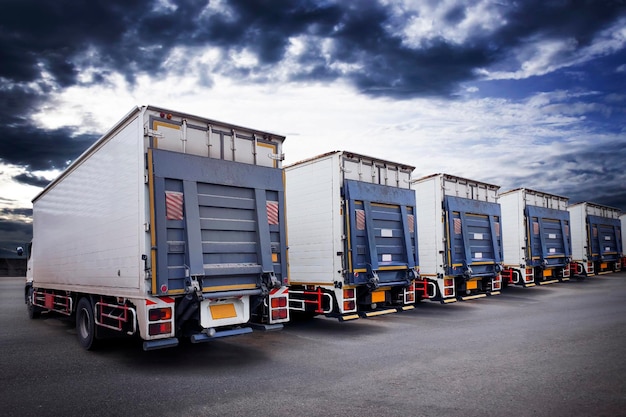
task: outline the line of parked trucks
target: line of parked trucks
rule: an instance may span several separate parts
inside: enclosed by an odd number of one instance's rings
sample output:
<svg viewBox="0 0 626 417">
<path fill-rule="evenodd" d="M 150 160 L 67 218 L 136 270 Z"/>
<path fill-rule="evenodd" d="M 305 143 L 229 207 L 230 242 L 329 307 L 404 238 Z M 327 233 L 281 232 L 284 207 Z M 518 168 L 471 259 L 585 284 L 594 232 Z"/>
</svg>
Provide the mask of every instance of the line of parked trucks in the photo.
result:
<svg viewBox="0 0 626 417">
<path fill-rule="evenodd" d="M 75 318 L 79 343 L 88 350 L 96 346 L 101 339 L 122 334 L 141 336 L 145 350 L 176 346 L 183 337 L 197 343 L 259 330 L 278 330 L 293 316 L 323 315 L 344 321 L 410 310 L 421 300 L 447 303 L 499 294 L 508 284 L 528 287 L 621 270 L 624 260 L 619 209 L 586 202 L 568 205 L 568 198 L 524 188 L 500 193 L 498 186 L 443 173 L 412 179 L 413 166 L 344 151 L 329 152 L 282 168 L 284 136 L 150 106 L 134 108 L 33 199 L 33 241 L 27 247 L 28 269 L 24 296 L 31 319 L 48 310 Z"/>
</svg>

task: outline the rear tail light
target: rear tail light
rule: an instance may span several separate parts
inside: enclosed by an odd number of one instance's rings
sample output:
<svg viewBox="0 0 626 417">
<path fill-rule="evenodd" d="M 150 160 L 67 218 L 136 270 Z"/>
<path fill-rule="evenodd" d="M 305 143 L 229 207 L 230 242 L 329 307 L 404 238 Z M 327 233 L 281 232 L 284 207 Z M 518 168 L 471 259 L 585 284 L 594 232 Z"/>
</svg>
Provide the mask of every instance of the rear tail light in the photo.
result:
<svg viewBox="0 0 626 417">
<path fill-rule="evenodd" d="M 273 322 L 275 320 L 283 320 L 288 318 L 288 310 L 284 308 L 273 310 L 272 310 L 271 314 Z"/>
<path fill-rule="evenodd" d="M 163 308 L 157 308 L 149 310 L 148 316 L 149 320 L 150 321 L 152 321 L 171 320 L 172 316 L 172 308 L 170 307 L 167 307 Z"/>
<path fill-rule="evenodd" d="M 356 302 L 356 290 L 353 288 L 343 288 L 343 311 L 344 313 L 348 312 L 352 312 L 356 311 L 357 307 Z"/>
<path fill-rule="evenodd" d="M 271 306 L 273 309 L 276 308 L 283 308 L 287 307 L 287 297 L 278 297 L 276 298 L 272 298 L 271 301 Z"/>
<path fill-rule="evenodd" d="M 162 323 L 158 323 L 150 324 L 149 327 L 149 334 L 150 336 L 163 334 L 167 334 L 171 333 L 172 327 L 172 326 L 171 322 L 166 322 Z"/>
<path fill-rule="evenodd" d="M 455 295 L 455 291 L 454 280 L 453 278 L 444 278 L 444 297 L 453 296 Z"/>
<path fill-rule="evenodd" d="M 534 281 L 534 273 L 533 268 L 525 268 L 525 273 L 524 282 L 527 283 Z"/>
<path fill-rule="evenodd" d="M 501 288 L 501 284 L 502 280 L 500 275 L 497 275 L 492 281 L 492 290 L 495 291 L 500 290 Z"/>
<path fill-rule="evenodd" d="M 289 295 L 287 287 L 282 287 L 271 290 L 269 297 L 267 301 L 269 308 L 269 320 L 270 324 L 276 324 L 281 322 L 285 322 L 289 320 Z"/>
</svg>

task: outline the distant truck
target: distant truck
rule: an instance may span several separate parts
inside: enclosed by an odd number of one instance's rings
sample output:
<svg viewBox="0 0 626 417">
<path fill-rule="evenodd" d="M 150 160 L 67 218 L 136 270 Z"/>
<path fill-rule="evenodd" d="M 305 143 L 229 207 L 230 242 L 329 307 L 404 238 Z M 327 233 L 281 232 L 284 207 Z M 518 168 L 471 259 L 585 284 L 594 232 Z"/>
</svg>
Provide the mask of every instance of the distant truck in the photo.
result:
<svg viewBox="0 0 626 417">
<path fill-rule="evenodd" d="M 621 270 L 621 260 L 623 253 L 621 224 L 619 218 L 621 213 L 619 209 L 590 202 L 582 202 L 568 206 L 571 220 L 573 273 L 580 276 L 589 276 L 614 272 Z"/>
<path fill-rule="evenodd" d="M 44 310 L 75 317 L 79 342 L 85 349 L 92 349 L 102 337 L 139 334 L 145 350 L 176 346 L 183 337 L 195 343 L 250 332 L 253 325 L 269 330 L 278 329 L 289 319 L 287 281 L 287 252 L 283 174 L 281 167 L 283 136 L 151 106 L 134 108 L 33 199 L 33 238 L 25 294 L 30 317 L 35 318 Z"/>
<path fill-rule="evenodd" d="M 289 242 L 289 288 L 290 306 L 293 313 L 302 316 L 326 315 L 343 321 L 380 315 L 414 308 L 416 297 L 415 283 L 419 273 L 415 216 L 415 194 L 410 188 L 411 173 L 415 167 L 345 151 L 333 151 L 285 167 Z"/>
<path fill-rule="evenodd" d="M 502 286 L 502 258 L 500 218 L 501 210 L 497 200 L 498 186 L 443 173 L 439 173 L 414 180 L 413 185 L 416 194 L 417 214 L 417 225 L 419 233 L 420 276 L 427 284 L 427 298 L 444 303 L 470 299 L 499 294 Z"/>
<path fill-rule="evenodd" d="M 504 268 L 503 274 L 503 283 L 528 287 L 570 280 L 570 263 L 572 251 L 570 233 L 570 215 L 567 210 L 568 198 L 520 187 L 500 194 L 498 199 L 502 212 L 502 233 Z"/>
<path fill-rule="evenodd" d="M 624 232 L 625 230 L 626 232 L 626 213 L 620 216 L 621 229 L 620 230 L 622 245 L 622 250 L 621 267 L 622 269 L 626 268 L 626 236 Z"/>
</svg>

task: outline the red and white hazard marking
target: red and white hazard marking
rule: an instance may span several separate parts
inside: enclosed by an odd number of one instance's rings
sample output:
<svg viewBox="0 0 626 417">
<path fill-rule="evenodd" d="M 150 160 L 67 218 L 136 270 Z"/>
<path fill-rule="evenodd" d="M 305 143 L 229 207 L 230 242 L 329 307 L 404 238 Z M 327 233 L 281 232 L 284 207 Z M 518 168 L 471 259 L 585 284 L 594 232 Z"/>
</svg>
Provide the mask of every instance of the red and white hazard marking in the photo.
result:
<svg viewBox="0 0 626 417">
<path fill-rule="evenodd" d="M 167 220 L 183 220 L 183 193 L 179 192 L 170 191 L 166 191 L 166 216 Z"/>
</svg>

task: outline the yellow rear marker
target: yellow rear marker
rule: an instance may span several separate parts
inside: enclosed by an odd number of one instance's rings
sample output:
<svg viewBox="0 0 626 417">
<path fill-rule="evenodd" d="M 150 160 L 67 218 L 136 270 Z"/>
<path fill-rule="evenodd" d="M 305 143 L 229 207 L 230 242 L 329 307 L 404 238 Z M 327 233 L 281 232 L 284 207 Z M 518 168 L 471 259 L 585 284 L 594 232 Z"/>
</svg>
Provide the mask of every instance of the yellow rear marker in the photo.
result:
<svg viewBox="0 0 626 417">
<path fill-rule="evenodd" d="M 203 288 L 203 293 L 205 293 L 210 294 L 211 292 L 224 291 L 230 291 L 250 289 L 256 289 L 258 285 L 254 284 L 241 284 L 239 285 L 231 285 L 217 286 L 207 287 Z"/>
<path fill-rule="evenodd" d="M 361 317 L 357 314 L 352 314 L 354 315 L 345 315 L 340 317 L 339 320 L 342 321 L 346 321 L 358 319 Z"/>
<path fill-rule="evenodd" d="M 481 298 L 486 297 L 486 294 L 477 294 L 479 295 L 467 296 L 462 297 L 460 298 L 464 301 Z"/>
<path fill-rule="evenodd" d="M 389 310 L 385 310 L 370 312 L 366 312 L 365 315 L 367 317 L 372 317 L 389 314 L 398 312 L 394 309 L 387 309 Z"/>
<path fill-rule="evenodd" d="M 386 298 L 385 293 L 386 295 L 385 291 L 376 291 L 371 294 L 372 303 L 377 303 L 384 302 Z"/>
<path fill-rule="evenodd" d="M 546 285 L 560 282 L 557 280 L 550 280 L 548 281 L 543 281 L 538 284 L 542 285 Z"/>
<path fill-rule="evenodd" d="M 234 304 L 218 304 L 216 305 L 210 305 L 210 309 L 211 313 L 213 319 L 217 319 L 232 318 L 238 316 L 235 309 Z"/>
</svg>

